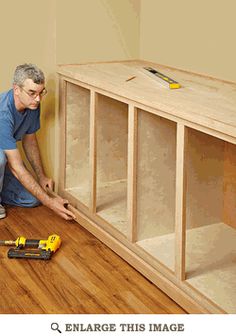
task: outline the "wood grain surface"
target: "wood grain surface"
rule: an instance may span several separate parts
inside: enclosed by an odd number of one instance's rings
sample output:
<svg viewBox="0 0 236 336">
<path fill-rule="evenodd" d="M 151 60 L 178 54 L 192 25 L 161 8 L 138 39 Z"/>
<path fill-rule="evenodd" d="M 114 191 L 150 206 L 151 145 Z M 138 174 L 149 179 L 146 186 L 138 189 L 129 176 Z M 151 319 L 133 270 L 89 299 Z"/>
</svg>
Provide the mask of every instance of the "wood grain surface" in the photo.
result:
<svg viewBox="0 0 236 336">
<path fill-rule="evenodd" d="M 144 61 L 123 61 L 125 62 L 100 63 L 77 65 L 62 65 L 58 67 L 58 72 L 62 75 L 76 80 L 97 88 L 96 91 L 101 89 L 109 94 L 114 93 L 126 102 L 131 101 L 140 104 L 162 111 L 171 119 L 177 117 L 196 124 L 207 127 L 235 137 L 236 117 L 236 83 L 223 81 L 205 76 Z M 144 66 L 149 66 L 172 78 L 181 84 L 181 88 L 176 90 L 171 90 L 161 85 L 155 80 L 144 74 L 142 70 Z M 133 76 L 135 76 L 134 80 L 126 81 Z"/>
<path fill-rule="evenodd" d="M 33 314 L 43 313 L 50 314 L 82 314 L 122 314 L 184 314 L 184 310 L 106 246 L 75 222 L 67 222 L 55 215 L 45 207 L 41 206 L 33 209 L 13 208 L 7 208 L 8 217 L 0 221 L 0 239 L 14 239 L 22 235 L 29 239 L 44 239 L 53 233 L 60 235 L 62 240 L 62 245 L 50 261 L 18 259 L 7 259 L 8 247 L 0 247 L 0 260 L 1 266 L 0 289 L 1 293 L 0 308 L 0 314 L 18 314 L 22 313 Z"/>
</svg>

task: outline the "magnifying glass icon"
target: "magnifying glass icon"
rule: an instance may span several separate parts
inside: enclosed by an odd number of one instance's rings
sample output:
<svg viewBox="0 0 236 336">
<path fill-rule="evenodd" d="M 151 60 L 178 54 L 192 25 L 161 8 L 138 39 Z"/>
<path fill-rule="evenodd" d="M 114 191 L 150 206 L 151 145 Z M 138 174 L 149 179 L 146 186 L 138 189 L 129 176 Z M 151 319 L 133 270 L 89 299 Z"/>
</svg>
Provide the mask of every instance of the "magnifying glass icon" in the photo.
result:
<svg viewBox="0 0 236 336">
<path fill-rule="evenodd" d="M 51 329 L 54 331 L 59 331 L 57 332 L 62 333 L 59 328 L 59 324 L 55 322 L 53 323 L 51 323 Z"/>
</svg>

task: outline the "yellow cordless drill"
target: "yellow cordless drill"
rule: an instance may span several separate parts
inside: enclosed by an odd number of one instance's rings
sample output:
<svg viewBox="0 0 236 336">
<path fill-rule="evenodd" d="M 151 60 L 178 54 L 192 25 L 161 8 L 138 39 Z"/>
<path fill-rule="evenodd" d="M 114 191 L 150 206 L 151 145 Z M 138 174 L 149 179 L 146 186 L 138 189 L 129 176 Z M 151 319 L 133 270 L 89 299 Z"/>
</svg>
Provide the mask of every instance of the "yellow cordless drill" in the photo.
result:
<svg viewBox="0 0 236 336">
<path fill-rule="evenodd" d="M 47 260 L 51 259 L 51 257 L 61 245 L 61 240 L 59 236 L 55 234 L 51 234 L 47 240 L 31 239 L 27 239 L 21 236 L 16 239 L 15 241 L 11 240 L 0 240 L 0 246 L 16 246 L 16 248 L 9 249 L 8 254 L 8 258 L 21 258 L 36 259 Z"/>
</svg>

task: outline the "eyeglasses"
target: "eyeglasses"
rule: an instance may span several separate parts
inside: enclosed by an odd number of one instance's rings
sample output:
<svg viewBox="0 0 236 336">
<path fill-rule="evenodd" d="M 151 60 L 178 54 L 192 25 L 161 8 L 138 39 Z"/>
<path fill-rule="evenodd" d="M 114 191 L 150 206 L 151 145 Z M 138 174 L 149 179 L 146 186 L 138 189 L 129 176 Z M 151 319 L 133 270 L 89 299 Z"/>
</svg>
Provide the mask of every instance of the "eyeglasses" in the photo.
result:
<svg viewBox="0 0 236 336">
<path fill-rule="evenodd" d="M 46 95 L 47 93 L 47 91 L 45 87 L 40 93 L 33 92 L 35 91 L 28 92 L 22 87 L 21 86 L 22 91 L 24 91 L 31 99 L 35 99 L 39 96 L 40 99 Z"/>
</svg>

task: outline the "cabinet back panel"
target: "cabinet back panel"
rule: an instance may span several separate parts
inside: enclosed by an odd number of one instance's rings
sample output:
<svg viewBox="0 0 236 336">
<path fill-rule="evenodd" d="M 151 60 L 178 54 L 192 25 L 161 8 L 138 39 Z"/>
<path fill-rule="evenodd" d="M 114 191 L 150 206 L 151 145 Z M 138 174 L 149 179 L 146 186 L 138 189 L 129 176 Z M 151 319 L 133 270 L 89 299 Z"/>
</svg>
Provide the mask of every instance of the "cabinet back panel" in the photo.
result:
<svg viewBox="0 0 236 336">
<path fill-rule="evenodd" d="M 89 115 L 90 103 L 90 91 L 79 86 L 67 82 L 66 103 L 66 189 L 71 188 L 75 188 L 83 186 L 88 192 L 89 189 L 89 125 L 90 119 Z"/>
<path fill-rule="evenodd" d="M 128 128 L 128 105 L 103 95 L 98 94 L 97 98 L 96 109 L 97 159 L 97 214 L 117 229 L 125 235 L 127 231 L 127 182 Z"/>
<path fill-rule="evenodd" d="M 109 182 L 117 180 L 126 179 L 127 177 L 127 155 L 128 133 L 128 105 L 125 104 L 108 97 L 102 95 L 98 95 L 96 112 L 97 128 L 97 175 L 98 183 Z"/>
<path fill-rule="evenodd" d="M 137 234 L 138 240 L 141 240 L 167 234 L 174 232 L 175 212 L 175 194 L 176 148 L 176 123 L 142 110 L 138 110 L 138 144 L 137 167 Z"/>
<path fill-rule="evenodd" d="M 224 141 L 192 129 L 189 129 L 187 151 L 187 192 L 186 196 L 187 210 L 186 218 L 187 222 L 187 229 L 222 222 L 223 218 L 223 180 L 224 158 Z"/>
</svg>

